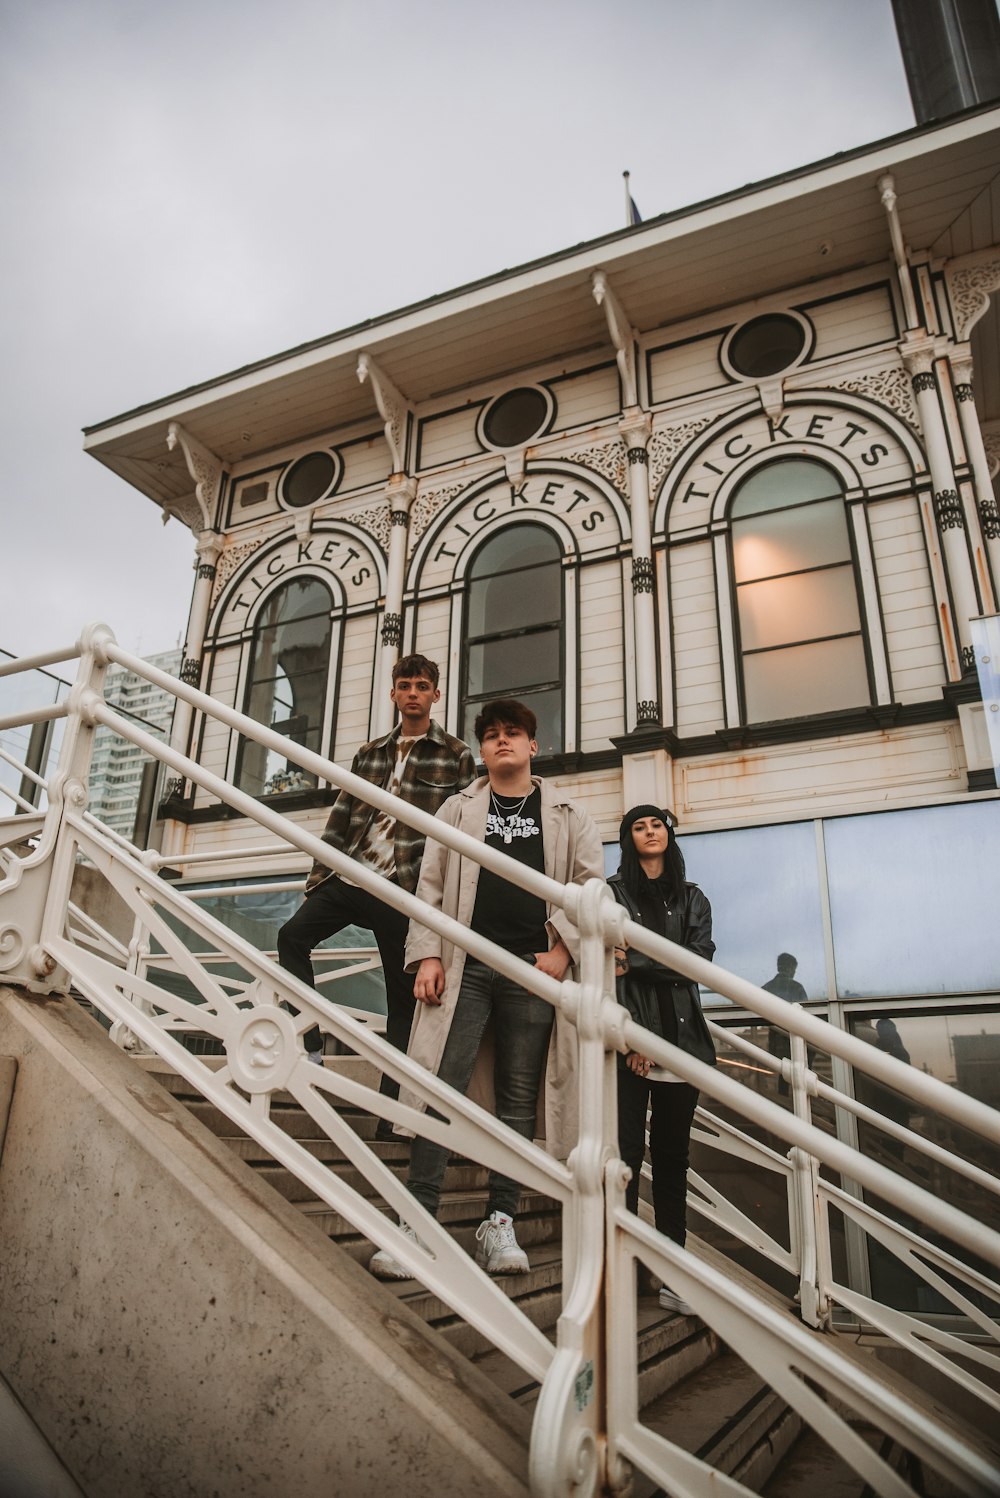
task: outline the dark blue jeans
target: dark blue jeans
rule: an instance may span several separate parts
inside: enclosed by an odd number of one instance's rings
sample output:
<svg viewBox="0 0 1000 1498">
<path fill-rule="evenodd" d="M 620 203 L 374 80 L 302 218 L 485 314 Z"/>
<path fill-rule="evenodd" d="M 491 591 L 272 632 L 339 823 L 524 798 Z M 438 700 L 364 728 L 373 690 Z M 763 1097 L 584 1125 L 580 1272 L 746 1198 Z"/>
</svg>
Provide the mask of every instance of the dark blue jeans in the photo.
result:
<svg viewBox="0 0 1000 1498">
<path fill-rule="evenodd" d="M 478 961 L 468 957 L 456 1007 L 437 1076 L 463 1094 L 467 1091 L 486 1025 L 492 1017 L 495 1049 L 494 1078 L 497 1117 L 524 1138 L 534 1138 L 538 1094 L 545 1068 L 554 1012 L 547 1003 Z M 408 1189 L 429 1212 L 436 1215 L 450 1149 L 417 1136 L 414 1140 L 408 1178 Z M 487 1215 L 495 1211 L 516 1215 L 521 1184 L 494 1171 L 490 1172 Z"/>
<path fill-rule="evenodd" d="M 699 1095 L 697 1089 L 685 1083 L 654 1082 L 638 1077 L 620 1060 L 618 1066 L 619 1147 L 622 1158 L 633 1173 L 626 1190 L 626 1208 L 634 1213 L 638 1212 L 640 1174 L 646 1148 L 646 1116 L 649 1107 L 649 1140 L 654 1216 L 656 1229 L 683 1247 L 686 1239 L 686 1191 L 691 1129 Z"/>
</svg>

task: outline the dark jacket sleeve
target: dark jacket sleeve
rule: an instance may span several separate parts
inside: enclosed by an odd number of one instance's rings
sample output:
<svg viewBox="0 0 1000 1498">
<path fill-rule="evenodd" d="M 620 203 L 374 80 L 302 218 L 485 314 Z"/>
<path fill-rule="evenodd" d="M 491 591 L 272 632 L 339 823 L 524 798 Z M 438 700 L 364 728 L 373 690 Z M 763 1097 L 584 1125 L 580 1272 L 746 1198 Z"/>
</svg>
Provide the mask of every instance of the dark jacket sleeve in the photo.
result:
<svg viewBox="0 0 1000 1498">
<path fill-rule="evenodd" d="M 333 804 L 322 836 L 322 840 L 338 851 L 343 851 L 350 824 L 355 798 L 345 790 L 341 790 Z M 305 892 L 307 895 L 331 874 L 329 866 L 315 860 L 306 881 Z M 359 774 L 359 756 L 355 754 L 351 767 L 352 773 Z"/>
<path fill-rule="evenodd" d="M 712 938 L 712 916 L 710 903 L 699 887 L 689 883 L 685 887 L 682 931 L 677 936 L 669 938 L 707 960 L 711 960 L 715 950 L 715 944 Z M 689 977 L 645 955 L 634 948 L 629 949 L 629 970 L 638 974 L 658 975 L 679 983 L 687 984 L 692 981 Z"/>
</svg>

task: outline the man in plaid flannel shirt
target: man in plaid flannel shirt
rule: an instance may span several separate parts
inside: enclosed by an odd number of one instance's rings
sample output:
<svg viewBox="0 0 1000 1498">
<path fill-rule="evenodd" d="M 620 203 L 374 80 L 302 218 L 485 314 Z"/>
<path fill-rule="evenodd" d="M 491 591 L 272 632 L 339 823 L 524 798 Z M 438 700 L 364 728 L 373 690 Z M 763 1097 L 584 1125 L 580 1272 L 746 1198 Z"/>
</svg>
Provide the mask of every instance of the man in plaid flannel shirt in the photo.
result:
<svg viewBox="0 0 1000 1498">
<path fill-rule="evenodd" d="M 476 776 L 475 761 L 467 744 L 445 733 L 429 714 L 439 698 L 439 667 L 422 655 L 408 655 L 394 665 L 392 695 L 401 720 L 388 735 L 365 744 L 355 756 L 351 771 L 431 815 L 451 796 L 469 785 Z M 414 1008 L 413 982 L 403 971 L 408 918 L 317 861 L 308 876 L 305 902 L 278 933 L 278 957 L 283 968 L 313 987 L 312 948 L 351 923 L 372 930 L 380 952 L 386 987 L 388 1042 L 401 1050 L 407 1047 Z M 333 805 L 323 840 L 412 893 L 416 889 L 425 840 L 423 835 L 342 790 Z M 319 1060 L 323 1041 L 317 1028 L 305 1034 L 306 1049 Z M 397 1097 L 398 1083 L 383 1075 L 381 1092 Z M 389 1125 L 379 1125 L 387 1138 Z"/>
</svg>

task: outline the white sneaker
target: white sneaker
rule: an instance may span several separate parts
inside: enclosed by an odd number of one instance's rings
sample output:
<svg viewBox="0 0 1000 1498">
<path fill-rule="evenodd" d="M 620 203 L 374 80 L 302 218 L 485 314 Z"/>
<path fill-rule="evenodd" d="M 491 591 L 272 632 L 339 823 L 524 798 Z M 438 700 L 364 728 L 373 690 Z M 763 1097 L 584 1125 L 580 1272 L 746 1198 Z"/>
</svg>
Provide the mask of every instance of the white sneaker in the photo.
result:
<svg viewBox="0 0 1000 1498">
<path fill-rule="evenodd" d="M 529 1271 L 529 1262 L 526 1255 L 517 1242 L 511 1217 L 495 1211 L 490 1217 L 482 1222 L 476 1232 L 476 1263 L 490 1274 L 525 1273 Z"/>
<path fill-rule="evenodd" d="M 694 1316 L 698 1313 L 679 1295 L 671 1291 L 668 1286 L 663 1286 L 659 1293 L 659 1303 L 662 1308 L 675 1312 L 680 1315 Z"/>
<path fill-rule="evenodd" d="M 412 1272 L 398 1261 L 385 1249 L 380 1249 L 374 1254 L 369 1263 L 369 1270 L 375 1277 L 385 1280 L 404 1280 L 413 1278 Z M 408 1224 L 399 1223 L 400 1231 L 416 1243 L 420 1242 L 415 1232 Z"/>
</svg>

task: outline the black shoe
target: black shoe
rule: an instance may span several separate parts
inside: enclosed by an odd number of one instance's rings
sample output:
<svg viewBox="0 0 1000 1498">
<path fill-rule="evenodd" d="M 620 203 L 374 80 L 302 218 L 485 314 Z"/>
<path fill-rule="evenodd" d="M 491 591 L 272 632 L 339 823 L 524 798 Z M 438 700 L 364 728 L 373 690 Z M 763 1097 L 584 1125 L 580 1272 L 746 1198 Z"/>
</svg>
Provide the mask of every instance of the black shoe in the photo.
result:
<svg viewBox="0 0 1000 1498">
<path fill-rule="evenodd" d="M 379 1120 L 376 1129 L 374 1137 L 376 1142 L 393 1142 L 394 1138 L 393 1128 L 392 1124 L 385 1120 Z"/>
</svg>

